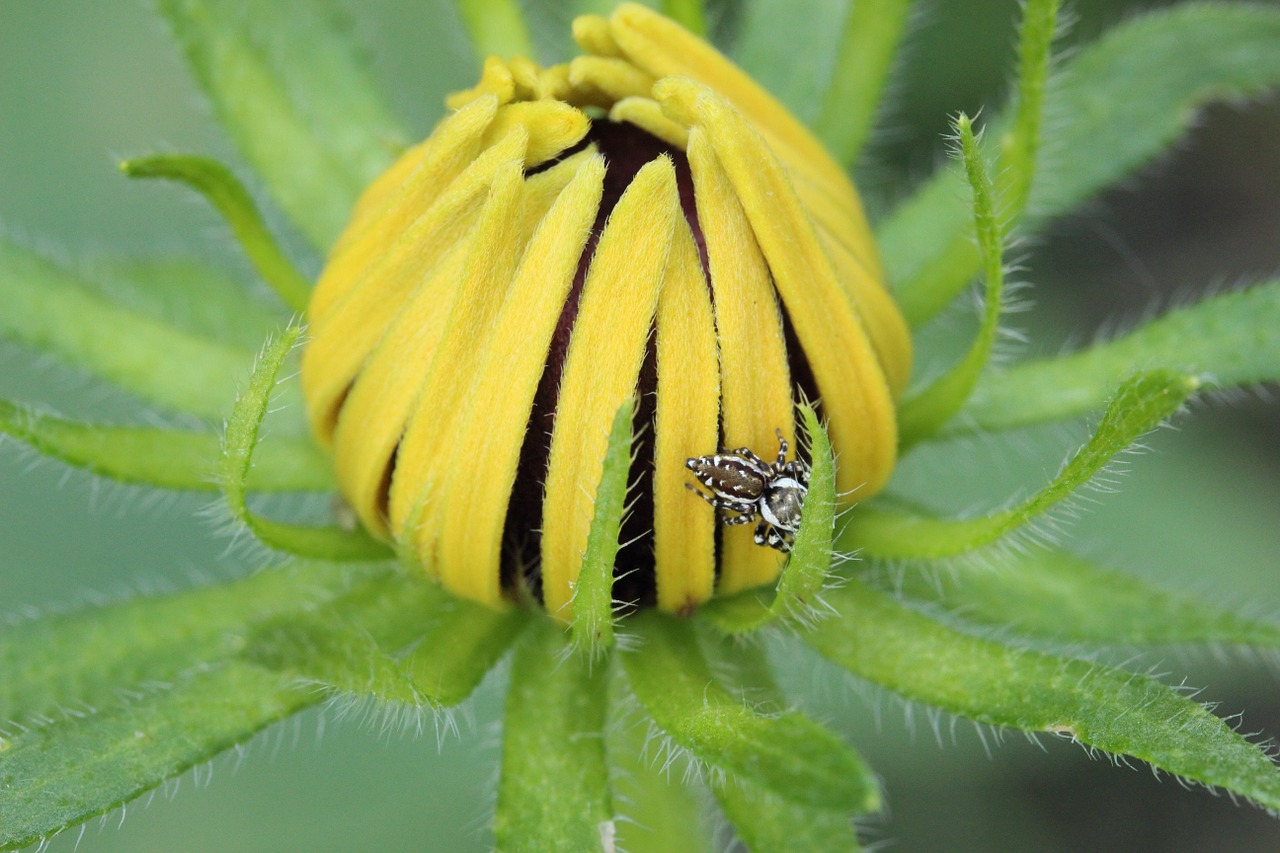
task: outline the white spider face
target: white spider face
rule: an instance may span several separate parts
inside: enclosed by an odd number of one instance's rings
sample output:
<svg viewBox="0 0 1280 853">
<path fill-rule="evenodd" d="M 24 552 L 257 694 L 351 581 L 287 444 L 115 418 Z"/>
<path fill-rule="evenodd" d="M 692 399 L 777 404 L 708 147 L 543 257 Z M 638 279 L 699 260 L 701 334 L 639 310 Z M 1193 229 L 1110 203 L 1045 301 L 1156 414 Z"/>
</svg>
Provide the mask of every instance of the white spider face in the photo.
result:
<svg viewBox="0 0 1280 853">
<path fill-rule="evenodd" d="M 725 515 L 720 517 L 723 525 L 746 524 L 759 519 L 754 536 L 755 542 L 788 553 L 799 525 L 810 474 L 809 466 L 801 460 L 786 461 L 788 446 L 778 429 L 779 451 L 775 464 L 766 463 L 747 447 L 735 451 L 687 459 L 686 465 L 702 485 L 711 491 L 710 496 L 690 484 L 685 485 Z"/>
</svg>

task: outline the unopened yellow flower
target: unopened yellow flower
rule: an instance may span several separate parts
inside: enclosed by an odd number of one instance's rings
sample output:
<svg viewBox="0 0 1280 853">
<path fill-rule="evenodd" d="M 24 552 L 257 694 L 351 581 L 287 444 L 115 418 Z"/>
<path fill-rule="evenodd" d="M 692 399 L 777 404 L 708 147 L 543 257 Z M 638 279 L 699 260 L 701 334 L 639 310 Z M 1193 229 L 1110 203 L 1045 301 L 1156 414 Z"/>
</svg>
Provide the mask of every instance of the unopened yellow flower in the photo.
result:
<svg viewBox="0 0 1280 853">
<path fill-rule="evenodd" d="M 588 15 L 574 22 L 574 35 L 585 55 L 545 69 L 524 58 L 488 59 L 479 85 L 448 100 L 453 113 L 364 192 L 313 293 L 303 379 L 313 431 L 332 450 L 342 491 L 369 531 L 394 540 L 453 592 L 497 607 L 523 588 L 541 594 L 548 611 L 568 619 L 611 421 L 622 404 L 637 396 L 633 509 L 623 529 L 615 598 L 686 613 L 715 594 L 770 582 L 782 568 L 779 553 L 755 545 L 748 525 L 717 529 L 714 513 L 686 489 L 685 459 L 726 447 L 775 448 L 775 429 L 794 442 L 794 406 L 801 395 L 818 400 L 838 456 L 838 488 L 863 499 L 884 486 L 896 458 L 895 401 L 911 369 L 907 326 L 888 295 L 860 201 L 841 168 L 781 105 L 709 45 L 643 6 L 624 5 L 608 19 Z"/>
</svg>

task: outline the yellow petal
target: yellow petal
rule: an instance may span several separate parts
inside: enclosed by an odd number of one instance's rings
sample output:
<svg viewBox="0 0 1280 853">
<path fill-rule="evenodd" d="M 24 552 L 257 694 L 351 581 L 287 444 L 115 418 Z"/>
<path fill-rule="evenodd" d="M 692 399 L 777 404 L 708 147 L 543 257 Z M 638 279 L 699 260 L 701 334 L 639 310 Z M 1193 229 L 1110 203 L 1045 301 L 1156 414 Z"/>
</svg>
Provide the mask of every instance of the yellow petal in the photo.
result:
<svg viewBox="0 0 1280 853">
<path fill-rule="evenodd" d="M 496 99 L 491 96 L 478 99 L 442 121 L 425 143 L 410 149 L 391 171 L 376 181 L 357 204 L 355 215 L 334 247 L 313 292 L 309 308 L 309 319 L 313 325 L 323 319 L 331 307 L 352 290 L 373 264 L 387 255 L 392 243 L 398 241 L 412 222 L 421 216 L 479 154 L 486 129 L 491 125 L 499 108 Z"/>
<path fill-rule="evenodd" d="M 746 215 L 704 129 L 696 127 L 690 132 L 688 155 L 694 183 L 699 221 L 703 228 L 712 285 L 715 320 L 719 338 L 724 448 L 750 447 L 768 457 L 777 440 L 775 430 L 780 428 L 789 441 L 794 440 L 794 414 L 791 382 L 781 318 L 768 268 Z M 724 527 L 719 590 L 728 594 L 776 579 L 782 563 L 777 552 L 755 545 L 750 525 Z M 695 496 L 685 493 L 691 512 L 714 514 Z M 712 453 L 718 448 L 711 444 L 691 456 Z"/>
<path fill-rule="evenodd" d="M 621 58 L 622 52 L 613 38 L 608 20 L 597 15 L 580 15 L 572 21 L 572 34 L 575 41 L 585 53 L 606 57 Z"/>
<path fill-rule="evenodd" d="M 647 97 L 628 97 L 617 102 L 610 109 L 609 117 L 612 121 L 630 123 L 651 134 L 676 148 L 685 149 L 688 144 L 688 129 L 667 117 L 658 103 Z"/>
<path fill-rule="evenodd" d="M 844 172 L 823 147 L 789 111 L 756 82 L 705 41 L 687 32 L 676 23 L 641 5 L 628 3 L 621 5 L 610 18 L 610 33 L 628 60 L 656 77 L 688 77 L 708 86 L 734 105 L 763 136 L 795 179 L 796 189 L 816 216 L 880 278 L 878 255 L 860 202 Z"/>
<path fill-rule="evenodd" d="M 459 109 L 478 99 L 491 95 L 496 97 L 499 105 L 510 103 L 515 95 L 515 83 L 510 69 L 501 58 L 490 56 L 484 61 L 481 79 L 474 88 L 451 94 L 445 98 L 445 102 L 449 109 Z"/>
<path fill-rule="evenodd" d="M 591 56 L 574 58 L 569 65 L 569 82 L 580 94 L 580 98 L 587 103 L 607 108 L 622 98 L 646 96 L 655 81 L 654 77 L 625 60 Z"/>
<path fill-rule="evenodd" d="M 495 318 L 502 305 L 526 244 L 586 153 L 523 181 L 516 168 L 514 183 L 500 194 L 496 178 L 487 212 L 493 215 L 477 225 L 477 232 L 454 300 L 447 307 L 447 320 L 438 335 L 431 362 L 418 362 L 422 376 L 407 426 L 401 439 L 391 483 L 389 509 L 391 528 L 396 537 L 408 543 L 433 573 L 437 570 L 430 555 L 434 542 L 431 525 L 417 525 L 417 518 L 432 518 L 445 473 L 457 465 L 458 448 L 467 440 L 457 433 L 476 366 L 492 339 Z"/>
<path fill-rule="evenodd" d="M 704 128 L 743 205 L 771 271 L 776 286 L 816 380 L 835 449 L 839 455 L 838 488 L 842 491 L 858 490 L 858 499 L 878 491 L 889 478 L 896 455 L 897 442 L 895 409 L 884 374 L 848 298 L 842 290 L 782 166 L 764 142 L 726 102 L 704 86 L 687 80 L 667 79 L 654 90 L 660 101 L 687 120 Z"/>
<path fill-rule="evenodd" d="M 595 154 L 586 159 L 539 226 L 526 251 L 493 330 L 491 341 L 476 369 L 457 434 L 466 451 L 466 464 L 453 464 L 442 487 L 435 530 L 441 581 L 455 593 L 490 605 L 501 602 L 500 561 L 506 515 L 535 394 L 543 372 L 551 339 L 561 314 L 598 209 L 603 186 L 604 160 Z"/>
<path fill-rule="evenodd" d="M 595 252 L 583 290 L 564 365 L 548 466 L 542 528 L 542 571 L 544 601 L 548 611 L 563 621 L 571 619 L 571 599 L 586 543 L 611 422 L 622 404 L 635 393 L 639 370 L 643 360 L 671 244 L 673 225 L 680 213 L 673 163 L 663 156 L 642 167 L 613 210 Z"/>
<path fill-rule="evenodd" d="M 485 145 L 491 144 L 504 137 L 518 126 L 526 130 L 529 142 L 525 158 L 527 168 L 533 168 L 559 155 L 566 149 L 578 143 L 589 130 L 590 123 L 586 115 L 573 106 L 557 101 L 544 100 L 509 104 L 499 110 L 493 123 L 485 135 Z"/>
<path fill-rule="evenodd" d="M 524 129 L 518 126 L 503 141 L 479 155 L 399 238 L 377 262 L 322 318 L 313 322 L 311 329 L 312 339 L 303 356 L 302 382 L 313 432 L 323 444 L 330 444 L 339 406 L 368 355 L 394 317 L 446 253 L 467 232 L 497 172 L 505 166 L 522 164 L 526 141 Z"/>
<path fill-rule="evenodd" d="M 715 584 L 715 514 L 683 486 L 688 480 L 685 459 L 715 451 L 718 442 L 719 396 L 719 366 L 711 302 L 694 238 L 685 220 L 676 221 L 671 254 L 657 309 L 657 377 L 653 476 L 655 569 L 658 607 L 664 611 L 687 614 L 712 596 Z"/>
<path fill-rule="evenodd" d="M 831 262 L 838 280 L 844 287 L 870 339 L 895 399 L 900 396 L 910 377 L 913 358 L 910 331 L 898 307 L 885 287 L 847 248 L 821 229 L 814 229 L 820 243 Z"/>
</svg>

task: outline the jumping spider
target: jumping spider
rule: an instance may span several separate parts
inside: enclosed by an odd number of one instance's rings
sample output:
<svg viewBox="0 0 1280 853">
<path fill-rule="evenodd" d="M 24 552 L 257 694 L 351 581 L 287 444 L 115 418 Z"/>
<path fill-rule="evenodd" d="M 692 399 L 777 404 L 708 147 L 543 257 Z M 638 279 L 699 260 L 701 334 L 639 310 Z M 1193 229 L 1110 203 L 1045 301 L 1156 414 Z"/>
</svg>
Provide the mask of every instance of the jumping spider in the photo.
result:
<svg viewBox="0 0 1280 853">
<path fill-rule="evenodd" d="M 778 428 L 779 449 L 776 462 L 768 464 L 746 447 L 727 452 L 687 459 L 686 466 L 711 493 L 707 494 L 688 482 L 686 486 L 717 510 L 728 513 L 720 519 L 725 526 L 747 524 L 759 517 L 753 541 L 785 553 L 790 551 L 799 524 L 810 477 L 810 466 L 799 458 L 787 463 L 788 444 Z"/>
</svg>

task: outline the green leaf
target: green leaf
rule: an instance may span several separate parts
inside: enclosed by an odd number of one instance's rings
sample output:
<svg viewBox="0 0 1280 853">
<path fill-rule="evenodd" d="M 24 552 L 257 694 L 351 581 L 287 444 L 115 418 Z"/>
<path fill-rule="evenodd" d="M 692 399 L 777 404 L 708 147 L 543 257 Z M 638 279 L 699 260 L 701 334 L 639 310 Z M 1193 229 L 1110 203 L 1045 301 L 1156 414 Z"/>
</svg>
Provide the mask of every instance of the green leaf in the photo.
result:
<svg viewBox="0 0 1280 853">
<path fill-rule="evenodd" d="M 750 0 L 736 13 L 741 19 L 740 28 L 732 49 L 732 59 L 802 121 L 810 121 L 818 115 L 835 62 L 850 3 L 846 0 Z"/>
<path fill-rule="evenodd" d="M 224 660 L 239 652 L 251 623 L 313 608 L 339 595 L 371 573 L 371 569 L 295 562 L 226 584 L 195 589 L 164 597 L 130 600 L 87 611 L 57 613 L 0 627 L 0 719 L 28 726 L 41 717 L 57 716 L 61 709 L 76 710 L 121 702 L 122 693 L 152 683 L 168 682 L 197 663 Z"/>
<path fill-rule="evenodd" d="M 634 401 L 628 401 L 616 413 L 610 432 L 600 481 L 596 493 L 595 510 L 573 598 L 572 642 L 578 653 L 597 658 L 614 644 L 614 619 L 612 590 L 621 529 L 625 506 L 632 451 Z"/>
<path fill-rule="evenodd" d="M 631 687 L 657 725 L 682 749 L 687 749 L 694 758 L 736 778 L 743 778 L 780 796 L 809 807 L 850 811 L 874 811 L 880 804 L 874 776 L 856 755 L 832 733 L 796 711 L 766 715 L 758 713 L 715 681 L 690 623 L 650 611 L 631 616 L 628 625 L 637 633 L 637 647 L 620 655 Z"/>
<path fill-rule="evenodd" d="M 55 356 L 70 365 L 103 378 L 157 405 L 221 423 L 238 380 L 246 374 L 252 352 L 189 332 L 115 304 L 96 293 L 72 271 L 11 242 L 0 240 L 0 335 Z M 284 403 L 298 403 L 291 395 Z"/>
<path fill-rule="evenodd" d="M 211 158 L 181 155 L 154 155 L 121 162 L 121 171 L 129 177 L 144 178 L 163 178 L 184 183 L 205 196 L 224 218 L 250 261 L 261 277 L 291 309 L 297 312 L 304 312 L 309 302 L 311 284 L 290 262 L 268 230 L 249 193 L 226 166 Z"/>
<path fill-rule="evenodd" d="M 1068 211 L 1157 156 L 1193 124 L 1197 109 L 1212 101 L 1256 96 L 1280 83 L 1280 11 L 1268 6 L 1227 3 L 1187 3 L 1123 23 L 1066 61 L 1050 79 L 1043 110 L 1052 120 L 1037 166 L 1027 210 L 1030 230 Z M 978 252 L 968 239 L 968 212 L 959 175 L 947 171 L 938 174 L 878 228 L 878 242 L 904 312 L 912 326 L 918 326 L 944 307 L 969 281 L 979 267 Z M 1008 116 L 992 126 L 1007 127 Z"/>
<path fill-rule="evenodd" d="M 940 603 L 965 621 L 1062 643 L 1085 643 L 1109 646 L 1208 643 L 1280 648 L 1280 623 L 1241 616 L 1213 606 L 1199 596 L 1166 592 L 1134 576 L 1119 573 L 1061 551 L 1037 549 L 1029 552 L 1004 554 L 993 560 L 966 562 L 933 579 L 913 570 L 894 582 L 906 597 Z"/>
<path fill-rule="evenodd" d="M 195 77 L 210 100 L 221 121 L 250 164 L 257 170 L 282 208 L 316 248 L 327 248 L 342 228 L 359 192 L 387 166 L 407 135 L 378 92 L 365 56 L 354 42 L 354 25 L 330 2 L 305 0 L 259 3 L 248 0 L 159 0 L 158 8 L 173 29 Z"/>
<path fill-rule="evenodd" d="M 748 849 L 773 851 L 859 850 L 849 808 L 833 808 L 800 802 L 739 776 L 727 780 L 713 775 L 709 782 L 718 802 Z M 741 637 L 719 637 L 710 643 L 705 635 L 703 646 L 718 678 L 739 700 L 769 714 L 787 707 L 788 701 L 776 683 L 763 647 L 746 643 Z"/>
<path fill-rule="evenodd" d="M 222 439 L 214 433 L 78 422 L 0 399 L 0 433 L 5 433 L 62 462 L 118 481 L 180 490 L 213 491 L 218 489 L 216 474 Z M 286 436 L 269 438 L 257 465 L 251 469 L 245 487 L 251 491 L 326 491 L 334 488 L 330 461 L 308 438 Z"/>
<path fill-rule="evenodd" d="M 576 656 L 565 657 L 566 641 L 563 631 L 548 618 L 537 618 L 525 641 L 518 647 L 512 669 L 504 719 L 504 747 L 494 828 L 498 850 L 511 851 L 586 850 L 609 849 L 614 815 L 606 759 L 604 726 L 608 691 L 604 667 L 592 668 L 588 662 Z"/>
<path fill-rule="evenodd" d="M 714 843 L 706 807 L 706 797 L 689 764 L 676 755 L 670 764 L 648 747 L 649 730 L 645 720 L 637 720 L 630 703 L 614 700 L 609 703 L 610 716 L 606 728 L 607 750 L 611 773 L 613 800 L 618 813 L 616 849 L 636 853 L 667 853 L 674 850 L 690 853 L 711 853 L 724 847 Z M 622 682 L 615 680 L 611 686 L 620 687 Z"/>
<path fill-rule="evenodd" d="M 825 620 L 807 631 L 803 638 L 823 655 L 850 672 L 911 700 L 986 724 L 1063 736 L 1109 753 L 1129 755 L 1188 780 L 1226 789 L 1274 810 L 1280 807 L 1280 774 L 1268 756 L 1203 707 L 1151 678 L 1096 664 L 1019 649 L 956 632 L 902 606 L 888 596 L 853 580 L 829 596 L 844 618 Z"/>
<path fill-rule="evenodd" d="M 305 615 L 287 615 L 264 623 L 247 639 L 245 656 L 257 664 L 336 691 L 422 708 L 450 708 L 466 699 L 505 652 L 526 622 L 526 614 L 519 611 L 500 612 L 458 599 L 423 578 L 411 578 L 397 572 L 374 577 L 348 593 Z"/>
<path fill-rule="evenodd" d="M 1100 406 L 1113 386 L 1135 369 L 1166 369 L 1204 377 L 1207 384 L 1217 389 L 1280 380 L 1280 280 L 1205 299 L 1198 304 L 1172 311 L 1118 338 L 1069 354 L 1029 361 L 984 377 L 963 412 L 948 429 L 953 432 L 999 430 L 1064 419 L 1090 412 Z"/>
<path fill-rule="evenodd" d="M 160 321 L 194 336 L 238 348 L 244 352 L 244 367 L 255 354 L 263 339 L 285 319 L 276 300 L 258 291 L 243 278 L 201 261 L 186 257 L 124 258 L 92 257 L 76 263 L 82 285 L 92 289 L 114 304 Z"/>
<path fill-rule="evenodd" d="M 317 694 L 291 686 L 277 674 L 236 661 L 186 670 L 168 688 L 152 687 L 131 700 L 104 710 L 69 716 L 44 727 L 28 729 L 0 742 L 0 811 L 5 817 L 0 829 L 0 849 L 14 850 L 121 806 L 141 794 L 239 744 L 267 726 L 317 701 Z"/>
<path fill-rule="evenodd" d="M 713 781 L 712 788 L 721 807 L 748 850 L 806 853 L 813 851 L 860 851 L 850 815 L 844 811 L 799 803 L 746 779 L 736 778 L 730 781 Z"/>
<path fill-rule="evenodd" d="M 813 130 L 840 163 L 851 169 L 869 138 L 899 44 L 903 35 L 913 0 L 858 0 L 847 13 L 831 76 Z"/>
<path fill-rule="evenodd" d="M 534 57 L 533 47 L 520 5 L 513 0 L 455 0 L 463 23 L 470 37 L 478 58 L 483 59 L 492 55 L 506 59 L 516 56 Z"/>
<path fill-rule="evenodd" d="M 288 326 L 276 341 L 267 344 L 242 395 L 238 398 L 229 418 L 223 438 L 223 451 L 218 471 L 220 485 L 233 517 L 248 528 L 260 541 L 272 548 L 303 556 L 342 561 L 387 559 L 393 556 L 389 546 L 372 538 L 362 529 L 348 530 L 335 527 L 316 527 L 287 524 L 262 517 L 250 511 L 245 500 L 246 484 L 262 422 L 270 405 L 278 371 L 302 332 L 299 326 Z"/>
<path fill-rule="evenodd" d="M 1177 410 L 1199 384 L 1196 379 L 1157 370 L 1127 381 L 1116 393 L 1089 441 L 1077 452 L 1051 483 L 1022 504 L 984 516 L 963 520 L 943 519 L 875 506 L 859 507 L 856 519 L 841 538 L 841 547 L 850 550 L 861 549 L 867 556 L 887 558 L 938 558 L 967 552 L 996 541 L 1027 524 L 1065 498 L 1099 472 L 1108 461 Z"/>
<path fill-rule="evenodd" d="M 997 219 L 996 189 L 989 178 L 978 140 L 974 135 L 970 118 L 962 113 L 956 118 L 955 127 L 973 199 L 973 216 L 985 277 L 984 310 L 977 336 L 964 357 L 953 367 L 923 390 L 903 403 L 899 413 L 900 444 L 904 449 L 934 434 L 962 408 L 987 364 L 997 336 L 1004 282 L 1003 245 L 1005 235 L 1004 224 Z"/>
</svg>

